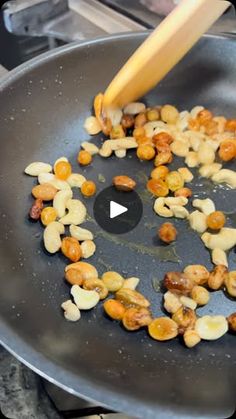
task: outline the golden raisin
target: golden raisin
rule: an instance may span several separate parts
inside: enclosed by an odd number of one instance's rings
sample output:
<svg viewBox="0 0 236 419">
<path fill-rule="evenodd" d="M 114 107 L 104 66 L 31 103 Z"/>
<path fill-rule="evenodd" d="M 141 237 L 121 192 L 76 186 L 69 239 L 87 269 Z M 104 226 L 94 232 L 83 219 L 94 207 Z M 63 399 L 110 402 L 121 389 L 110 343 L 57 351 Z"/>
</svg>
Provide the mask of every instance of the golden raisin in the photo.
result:
<svg viewBox="0 0 236 419">
<path fill-rule="evenodd" d="M 52 222 L 56 220 L 57 216 L 57 212 L 55 208 L 53 207 L 45 207 L 42 211 L 41 216 L 41 220 L 42 224 L 46 226 Z"/>
<path fill-rule="evenodd" d="M 131 331 L 137 330 L 141 328 L 142 327 L 147 326 L 151 323 L 152 319 L 150 311 L 146 308 L 140 307 L 133 307 L 128 309 L 127 309 L 122 319 L 123 326 L 128 330 Z"/>
<path fill-rule="evenodd" d="M 179 293 L 186 294 L 190 293 L 193 288 L 195 284 L 195 282 L 191 279 L 184 273 L 180 272 L 167 272 L 164 278 L 164 287 L 174 292 Z"/>
<path fill-rule="evenodd" d="M 150 336 L 154 339 L 160 341 L 164 341 L 169 340 L 175 338 L 178 334 L 178 325 L 171 319 L 167 317 L 160 317 L 155 319 L 149 324 L 148 329 Z"/>
<path fill-rule="evenodd" d="M 126 129 L 128 129 L 132 127 L 133 127 L 134 123 L 134 117 L 131 115 L 125 114 L 122 116 L 121 123 L 122 127 Z"/>
<path fill-rule="evenodd" d="M 167 167 L 163 165 L 158 167 L 157 167 L 152 170 L 151 174 L 151 178 L 156 179 L 156 180 L 159 179 L 165 180 L 166 177 L 169 172 L 169 171 L 168 167 Z"/>
<path fill-rule="evenodd" d="M 208 228 L 212 229 L 213 230 L 218 230 L 224 227 L 226 221 L 224 213 L 220 211 L 215 211 L 208 215 L 206 220 Z"/>
<path fill-rule="evenodd" d="M 236 139 L 229 139 L 221 142 L 218 154 L 219 154 L 220 159 L 221 159 L 224 161 L 229 161 L 235 158 L 236 158 Z"/>
<path fill-rule="evenodd" d="M 72 237 L 64 237 L 62 240 L 61 249 L 62 253 L 70 260 L 73 262 L 76 262 L 80 260 L 82 254 L 80 245 L 77 239 L 76 239 Z"/>
<path fill-rule="evenodd" d="M 150 192 L 155 196 L 160 197 L 164 197 L 168 195 L 169 191 L 168 187 L 164 180 L 160 179 L 149 179 L 146 186 L 149 191 Z"/>
<path fill-rule="evenodd" d="M 161 240 L 166 243 L 170 243 L 176 240 L 177 232 L 177 231 L 173 224 L 168 222 L 162 224 L 158 231 L 158 235 Z"/>
<path fill-rule="evenodd" d="M 187 198 L 191 197 L 192 195 L 192 190 L 186 187 L 182 187 L 184 188 L 181 188 L 176 191 L 175 190 L 174 196 L 177 197 L 182 197 L 180 196 Z"/>
<path fill-rule="evenodd" d="M 117 139 L 124 138 L 126 134 L 124 129 L 121 124 L 117 125 L 116 125 L 112 127 L 110 134 L 110 138 L 113 139 Z"/>
<path fill-rule="evenodd" d="M 70 283 L 72 285 L 79 285 L 79 286 L 83 284 L 83 277 L 82 275 L 77 269 L 71 268 L 72 269 L 68 269 L 65 273 L 65 278 L 69 284 Z"/>
<path fill-rule="evenodd" d="M 70 163 L 66 161 L 59 161 L 56 165 L 54 171 L 55 171 L 55 175 L 58 179 L 62 180 L 66 180 L 71 174 L 72 172 L 72 168 Z"/>
<path fill-rule="evenodd" d="M 96 184 L 92 181 L 86 181 L 82 184 L 81 188 L 81 192 L 85 197 L 89 197 L 93 196 L 96 192 Z"/>
<path fill-rule="evenodd" d="M 172 152 L 169 150 L 167 151 L 165 151 L 158 153 L 156 157 L 155 156 L 154 165 L 157 167 L 166 164 L 168 164 L 172 162 L 173 158 Z"/>
<path fill-rule="evenodd" d="M 225 130 L 228 131 L 232 131 L 232 132 L 236 131 L 236 119 L 230 119 L 226 121 Z"/>
<path fill-rule="evenodd" d="M 151 122 L 154 121 L 159 120 L 160 116 L 158 109 L 154 108 L 150 108 L 152 109 L 147 110 L 146 114 L 147 118 L 147 120 Z"/>
<path fill-rule="evenodd" d="M 147 121 L 147 118 L 145 113 L 139 113 L 135 118 L 135 128 L 139 127 L 143 127 Z"/>
<path fill-rule="evenodd" d="M 125 313 L 126 309 L 124 305 L 121 302 L 114 299 L 109 299 L 105 301 L 103 306 L 105 311 L 108 316 L 115 320 L 121 320 L 123 317 Z"/>
<path fill-rule="evenodd" d="M 151 145 L 147 144 L 146 145 L 142 145 L 137 148 L 137 157 L 141 160 L 152 160 L 155 156 L 155 150 Z"/>
<path fill-rule="evenodd" d="M 170 190 L 174 192 L 177 190 L 181 189 L 184 185 L 184 180 L 180 173 L 176 171 L 171 171 L 173 172 L 168 173 L 165 180 L 166 180 L 167 185 Z"/>
<path fill-rule="evenodd" d="M 85 150 L 81 150 L 78 154 L 77 159 L 78 163 L 83 166 L 88 165 L 90 164 L 92 160 L 92 156 L 89 152 Z"/>
</svg>

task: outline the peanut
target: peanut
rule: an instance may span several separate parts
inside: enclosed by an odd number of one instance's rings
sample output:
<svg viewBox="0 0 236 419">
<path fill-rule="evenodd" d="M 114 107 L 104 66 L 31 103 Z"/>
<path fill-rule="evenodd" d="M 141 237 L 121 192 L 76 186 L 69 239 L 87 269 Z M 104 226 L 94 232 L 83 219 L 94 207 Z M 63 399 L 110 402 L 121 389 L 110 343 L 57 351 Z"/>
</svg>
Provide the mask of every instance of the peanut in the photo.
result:
<svg viewBox="0 0 236 419">
<path fill-rule="evenodd" d="M 97 278 L 90 278 L 83 281 L 83 288 L 87 290 L 94 290 L 99 294 L 100 298 L 100 300 L 102 300 L 106 298 L 108 294 L 108 290 L 103 281 Z"/>
<path fill-rule="evenodd" d="M 106 313 L 106 314 L 114 320 L 121 320 L 123 317 L 125 313 L 126 309 L 122 303 L 121 302 L 114 299 L 110 299 L 105 301 L 103 306 Z"/>
<path fill-rule="evenodd" d="M 138 292 L 134 290 L 123 288 L 120 289 L 120 290 L 116 292 L 116 299 L 120 301 L 127 307 L 134 306 L 138 306 L 142 307 L 147 308 L 150 306 L 150 302 L 141 294 Z"/>
<path fill-rule="evenodd" d="M 196 284 L 198 285 L 202 285 L 206 283 L 208 281 L 210 274 L 208 270 L 202 265 L 188 265 L 184 270 L 185 275 L 190 279 Z"/>
<path fill-rule="evenodd" d="M 225 281 L 225 283 L 228 294 L 232 297 L 236 297 L 236 271 L 232 271 L 226 276 Z"/>
</svg>

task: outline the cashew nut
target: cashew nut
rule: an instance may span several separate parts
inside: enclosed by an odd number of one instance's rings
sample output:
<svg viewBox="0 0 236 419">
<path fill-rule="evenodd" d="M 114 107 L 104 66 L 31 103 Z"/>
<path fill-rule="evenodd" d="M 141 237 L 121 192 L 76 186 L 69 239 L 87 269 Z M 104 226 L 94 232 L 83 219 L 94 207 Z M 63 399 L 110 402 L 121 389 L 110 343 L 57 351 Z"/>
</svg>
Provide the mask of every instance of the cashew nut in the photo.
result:
<svg viewBox="0 0 236 419">
<path fill-rule="evenodd" d="M 188 155 L 189 151 L 189 145 L 179 140 L 175 140 L 171 145 L 171 151 L 177 156 L 182 157 L 186 157 Z"/>
<path fill-rule="evenodd" d="M 93 240 L 93 233 L 88 230 L 72 224 L 73 225 L 70 225 L 69 229 L 71 236 L 77 239 L 78 241 Z"/>
<path fill-rule="evenodd" d="M 194 107 L 193 107 L 191 111 L 190 112 L 192 118 L 195 119 L 197 117 L 198 113 L 202 111 L 203 109 L 204 111 L 204 107 L 199 105 Z"/>
<path fill-rule="evenodd" d="M 198 152 L 199 148 L 202 143 L 202 140 L 198 137 L 200 136 L 191 136 L 189 140 L 190 146 L 194 152 Z"/>
<path fill-rule="evenodd" d="M 144 128 L 146 137 L 151 138 L 152 138 L 156 129 L 160 129 L 163 133 L 165 131 L 166 125 L 163 121 L 151 121 L 146 123 L 143 128 Z"/>
<path fill-rule="evenodd" d="M 174 205 L 175 206 L 184 206 L 188 204 L 188 199 L 182 196 L 178 197 L 170 197 L 164 198 L 164 203 L 169 207 Z"/>
<path fill-rule="evenodd" d="M 98 154 L 99 150 L 98 147 L 94 144 L 90 142 L 82 142 L 81 147 L 85 150 L 87 151 L 92 155 Z"/>
<path fill-rule="evenodd" d="M 139 114 L 140 112 L 144 112 L 146 108 L 145 104 L 140 102 L 131 102 L 124 107 L 123 111 L 125 114 L 136 115 L 134 114 Z"/>
<path fill-rule="evenodd" d="M 206 142 L 202 142 L 199 147 L 197 154 L 198 162 L 201 164 L 211 164 L 214 162 L 215 158 L 215 152 L 211 146 Z"/>
<path fill-rule="evenodd" d="M 101 132 L 101 126 L 99 122 L 95 116 L 90 116 L 88 117 L 87 117 L 84 123 L 84 127 L 88 134 L 91 135 L 95 135 Z"/>
<path fill-rule="evenodd" d="M 61 307 L 64 311 L 64 317 L 69 321 L 74 321 L 72 322 L 78 321 L 81 317 L 80 311 L 76 305 L 70 300 L 68 300 L 61 304 Z"/>
<path fill-rule="evenodd" d="M 64 234 L 65 230 L 64 226 L 59 222 L 55 221 L 53 221 L 45 228 L 43 236 L 44 240 L 44 245 L 46 249 L 49 253 L 56 253 L 61 247 L 61 239 L 60 234 Z"/>
<path fill-rule="evenodd" d="M 207 229 L 207 225 L 206 220 L 207 216 L 203 213 L 197 210 L 196 210 L 189 215 L 189 221 L 191 228 L 199 233 L 204 233 Z"/>
<path fill-rule="evenodd" d="M 205 215 L 208 215 L 215 211 L 215 205 L 213 201 L 211 199 L 207 198 L 205 199 L 194 199 L 192 205 L 197 208 L 201 210 Z"/>
<path fill-rule="evenodd" d="M 57 163 L 62 162 L 68 162 L 68 159 L 64 156 L 59 158 L 55 161 L 53 168 L 53 169 L 55 173 L 55 168 L 57 164 Z"/>
<path fill-rule="evenodd" d="M 76 306 L 81 310 L 88 310 L 96 306 L 99 301 L 100 297 L 98 293 L 96 291 L 92 290 L 85 290 L 78 285 L 73 285 L 71 289 L 71 295 L 73 296 Z"/>
<path fill-rule="evenodd" d="M 98 273 L 95 267 L 92 265 L 86 262 L 83 262 L 79 261 L 68 265 L 65 268 L 65 272 L 69 271 L 71 269 L 77 270 L 80 274 L 82 278 L 83 281 L 87 279 L 96 278 L 98 278 Z"/>
<path fill-rule="evenodd" d="M 232 170 L 226 169 L 222 169 L 212 176 L 212 180 L 217 183 L 225 183 L 229 186 L 234 189 L 236 188 L 236 172 Z"/>
<path fill-rule="evenodd" d="M 167 312 L 173 314 L 179 309 L 180 309 L 182 305 L 180 301 L 179 296 L 175 294 L 170 291 L 167 291 L 164 295 L 164 307 Z"/>
<path fill-rule="evenodd" d="M 198 161 L 198 156 L 197 152 L 191 151 L 187 154 L 187 155 L 185 159 L 185 162 L 188 167 L 193 168 L 197 166 L 198 166 L 199 162 Z"/>
<path fill-rule="evenodd" d="M 214 175 L 219 172 L 222 167 L 222 164 L 218 163 L 213 163 L 209 165 L 203 165 L 199 170 L 200 175 L 205 178 L 209 178 L 213 176 Z"/>
<path fill-rule="evenodd" d="M 183 168 L 179 168 L 178 171 L 181 175 L 183 178 L 185 183 L 191 182 L 192 181 L 194 177 L 190 170 L 186 167 L 181 167 Z"/>
<path fill-rule="evenodd" d="M 195 326 L 195 329 L 201 338 L 207 340 L 215 340 L 223 336 L 228 330 L 228 324 L 226 318 L 223 316 L 217 315 L 219 316 L 211 316 L 207 315 L 197 319 Z"/>
<path fill-rule="evenodd" d="M 106 117 L 108 117 L 111 121 L 111 123 L 113 127 L 120 124 L 123 114 L 122 110 L 119 108 L 106 108 Z"/>
<path fill-rule="evenodd" d="M 81 245 L 82 257 L 86 259 L 90 257 L 94 254 L 96 250 L 96 246 L 94 242 L 91 240 L 84 240 L 82 244 Z"/>
<path fill-rule="evenodd" d="M 188 127 L 188 122 L 191 116 L 189 112 L 185 110 L 185 111 L 180 112 L 179 115 L 179 121 L 177 122 L 177 126 L 181 131 L 185 131 Z"/>
<path fill-rule="evenodd" d="M 131 277 L 129 278 L 125 280 L 124 280 L 122 288 L 126 288 L 127 290 L 127 288 L 133 290 L 135 290 L 138 285 L 140 281 L 140 279 L 136 277 Z"/>
<path fill-rule="evenodd" d="M 219 141 L 211 139 L 212 138 L 210 138 L 206 140 L 205 143 L 206 144 L 210 146 L 214 151 L 215 153 L 219 147 L 220 144 Z"/>
<path fill-rule="evenodd" d="M 171 204 L 170 209 L 173 213 L 174 217 L 182 219 L 188 218 L 189 217 L 189 213 L 187 209 L 180 205 L 172 205 Z"/>
<path fill-rule="evenodd" d="M 79 200 L 75 199 L 68 199 L 66 203 L 66 208 L 68 209 L 68 213 L 59 220 L 62 224 L 66 225 L 75 224 L 73 225 L 78 225 L 84 222 L 86 218 L 86 212 L 87 214 L 86 208 L 83 203 Z"/>
<path fill-rule="evenodd" d="M 207 248 L 213 250 L 217 248 L 226 251 L 232 248 L 236 245 L 236 229 L 232 228 L 222 228 L 218 234 L 211 234 L 207 232 L 205 232 L 201 237 L 201 238 Z"/>
<path fill-rule="evenodd" d="M 80 188 L 81 188 L 82 184 L 86 181 L 86 179 L 83 175 L 75 173 L 73 173 L 68 177 L 67 181 L 71 188 L 75 187 Z"/>
<path fill-rule="evenodd" d="M 101 157 L 105 157 L 106 158 L 111 156 L 112 152 L 112 150 L 110 144 L 105 141 L 102 146 L 99 150 L 99 154 Z"/>
<path fill-rule="evenodd" d="M 116 157 L 118 158 L 122 158 L 126 157 L 126 155 L 127 153 L 125 149 L 118 149 L 120 150 L 116 150 L 115 153 Z"/>
<path fill-rule="evenodd" d="M 24 171 L 25 173 L 31 176 L 37 176 L 41 173 L 48 173 L 52 171 L 52 166 L 49 164 L 48 164 L 41 162 L 33 162 L 26 167 Z"/>
<path fill-rule="evenodd" d="M 165 198 L 161 197 L 160 197 L 156 199 L 154 203 L 154 210 L 159 216 L 167 218 L 173 217 L 174 215 L 173 211 L 166 207 L 165 204 Z"/>
<path fill-rule="evenodd" d="M 39 184 L 49 183 L 57 189 L 59 190 L 70 189 L 70 187 L 68 183 L 67 182 L 56 178 L 54 174 L 50 173 L 40 173 L 38 177 L 38 180 Z"/>
<path fill-rule="evenodd" d="M 212 263 L 215 265 L 223 265 L 227 267 L 228 267 L 228 262 L 226 252 L 221 249 L 217 248 L 215 248 L 214 250 L 213 248 L 211 255 L 212 259 Z"/>
<path fill-rule="evenodd" d="M 58 191 L 54 198 L 53 202 L 53 206 L 56 210 L 59 218 L 63 217 L 65 215 L 66 211 L 66 204 L 68 200 L 72 198 L 73 194 L 71 189 Z"/>
</svg>

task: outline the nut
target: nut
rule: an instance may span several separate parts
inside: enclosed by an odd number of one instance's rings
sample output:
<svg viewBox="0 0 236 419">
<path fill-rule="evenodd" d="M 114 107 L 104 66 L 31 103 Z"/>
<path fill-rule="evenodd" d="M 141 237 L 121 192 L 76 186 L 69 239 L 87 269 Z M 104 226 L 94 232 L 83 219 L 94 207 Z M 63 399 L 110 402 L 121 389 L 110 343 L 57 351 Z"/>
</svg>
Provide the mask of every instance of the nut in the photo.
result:
<svg viewBox="0 0 236 419">
<path fill-rule="evenodd" d="M 170 206 L 170 210 L 173 212 L 174 217 L 182 219 L 188 218 L 189 217 L 189 213 L 187 209 L 182 206 L 178 205 L 174 205 Z"/>
<path fill-rule="evenodd" d="M 61 247 L 61 239 L 59 235 L 64 234 L 65 230 L 64 226 L 60 223 L 56 221 L 49 223 L 45 228 L 43 237 L 44 239 L 44 245 L 46 249 L 49 253 L 56 253 Z"/>
<path fill-rule="evenodd" d="M 202 265 L 187 265 L 189 266 L 185 267 L 184 272 L 188 278 L 195 282 L 195 284 L 199 285 L 203 285 L 204 284 L 208 281 L 210 274 L 208 270 Z"/>
<path fill-rule="evenodd" d="M 115 154 L 117 158 L 122 158 L 126 157 L 127 151 L 126 153 L 126 149 L 120 149 L 118 150 L 117 151 L 116 149 Z"/>
<path fill-rule="evenodd" d="M 215 205 L 213 201 L 211 199 L 207 198 L 205 199 L 194 199 L 192 205 L 197 208 L 201 210 L 205 215 L 208 215 L 215 211 Z"/>
<path fill-rule="evenodd" d="M 86 212 L 87 214 L 86 208 L 82 202 L 83 201 L 81 201 L 77 199 L 68 199 L 66 203 L 66 208 L 68 209 L 68 213 L 63 217 L 59 220 L 62 224 L 66 225 L 75 224 L 73 225 L 78 225 L 84 222 L 86 218 Z"/>
<path fill-rule="evenodd" d="M 232 297 L 236 297 L 236 271 L 232 271 L 226 276 L 225 281 L 225 283 L 228 294 Z"/>
<path fill-rule="evenodd" d="M 91 135 L 95 135 L 101 132 L 101 126 L 96 117 L 94 116 L 90 116 L 88 117 L 87 117 L 84 123 L 84 127 L 88 134 Z"/>
<path fill-rule="evenodd" d="M 174 214 L 173 211 L 166 207 L 165 206 L 165 199 L 164 197 L 160 197 L 156 199 L 154 203 L 154 210 L 159 216 L 167 218 L 173 217 Z"/>
<path fill-rule="evenodd" d="M 61 246 L 61 250 L 65 257 L 66 257 L 72 261 L 73 262 L 77 262 L 81 258 L 82 250 L 78 241 L 78 240 L 72 237 L 64 237 L 62 240 Z"/>
<path fill-rule="evenodd" d="M 108 294 L 108 290 L 103 281 L 97 278 L 89 278 L 91 279 L 86 279 L 83 283 L 83 288 L 86 290 L 92 290 L 96 291 L 99 295 L 101 300 L 106 298 Z"/>
<path fill-rule="evenodd" d="M 48 201 L 53 200 L 57 192 L 57 190 L 55 187 L 48 183 L 45 183 L 45 184 L 34 186 L 32 190 L 32 195 L 36 198 L 40 199 L 44 201 Z"/>
<path fill-rule="evenodd" d="M 123 317 L 125 313 L 126 309 L 122 303 L 121 302 L 114 299 L 109 299 L 105 301 L 103 306 L 105 311 L 108 316 L 114 320 L 121 320 Z"/>
<path fill-rule="evenodd" d="M 41 162 L 33 162 L 26 167 L 24 171 L 25 173 L 31 176 L 37 176 L 42 173 L 48 173 L 52 171 L 52 166 L 49 164 L 48 164 Z"/>
<path fill-rule="evenodd" d="M 122 122 L 121 121 L 123 114 L 122 110 L 119 108 L 106 108 L 106 116 L 110 119 L 112 126 L 113 127 L 118 125 Z"/>
<path fill-rule="evenodd" d="M 139 112 L 144 112 L 146 108 L 145 104 L 144 104 L 140 102 L 131 102 L 124 107 L 123 112 L 125 114 L 135 115 L 141 113 Z"/>
<path fill-rule="evenodd" d="M 41 172 L 38 176 L 38 183 L 41 184 L 46 183 L 50 183 L 55 179 L 55 175 L 52 173 L 47 173 Z"/>
<path fill-rule="evenodd" d="M 72 285 L 82 285 L 83 283 L 83 278 L 81 274 L 78 270 L 71 268 L 73 269 L 69 269 L 65 274 L 65 278 L 69 284 L 70 283 Z"/>
<path fill-rule="evenodd" d="M 165 122 L 169 124 L 174 124 L 178 121 L 179 117 L 179 113 L 177 109 L 174 106 L 166 104 L 161 109 L 161 119 Z"/>
<path fill-rule="evenodd" d="M 94 144 L 90 142 L 85 142 L 87 141 L 83 142 L 82 141 L 81 147 L 92 155 L 98 154 L 99 150 L 98 147 Z"/>
<path fill-rule="evenodd" d="M 200 318 L 196 321 L 195 329 L 198 334 L 202 339 L 207 340 L 214 340 L 218 339 L 224 335 L 228 330 L 228 325 L 227 321 L 225 317 L 220 315 L 216 316 L 211 316 L 207 315 Z"/>
<path fill-rule="evenodd" d="M 195 119 L 199 113 L 200 112 L 205 109 L 204 108 L 203 106 L 196 106 L 193 108 L 192 109 L 190 113 L 192 118 Z"/>
<path fill-rule="evenodd" d="M 190 293 L 192 289 L 195 284 L 193 280 L 187 276 L 187 274 L 179 272 L 167 272 L 164 278 L 164 287 L 173 292 L 179 294 L 186 294 Z"/>
<path fill-rule="evenodd" d="M 99 301 L 100 298 L 99 293 L 93 290 L 89 291 L 82 288 L 78 285 L 73 285 L 71 289 L 71 295 L 73 296 L 76 306 L 81 310 L 88 310 L 96 306 Z"/>
<path fill-rule="evenodd" d="M 64 316 L 66 320 L 75 322 L 79 320 L 81 316 L 80 312 L 78 308 L 71 300 L 68 300 L 61 304 L 61 307 L 64 311 Z"/>
<path fill-rule="evenodd" d="M 124 191 L 131 191 L 135 188 L 136 184 L 136 182 L 131 178 L 125 175 L 119 175 L 121 176 L 117 176 L 113 177 L 113 184 L 116 188 L 116 189 Z"/>
<path fill-rule="evenodd" d="M 102 275 L 102 279 L 104 282 L 107 288 L 110 292 L 115 292 L 119 290 L 123 285 L 124 284 L 124 280 L 122 276 L 118 273 L 113 271 L 107 271 Z"/>
<path fill-rule="evenodd" d="M 194 300 L 194 299 L 184 296 L 180 296 L 180 301 L 183 306 L 189 308 L 194 311 L 197 307 L 197 303 Z"/>
<path fill-rule="evenodd" d="M 70 269 L 74 269 L 78 271 L 81 274 L 82 278 L 83 281 L 87 279 L 94 278 L 98 278 L 98 273 L 95 267 L 92 265 L 86 262 L 82 262 L 81 261 L 74 263 L 70 264 L 65 267 L 65 273 L 67 273 Z"/>
<path fill-rule="evenodd" d="M 222 228 L 220 232 L 217 234 L 211 234 L 207 232 L 204 233 L 201 237 L 202 240 L 207 248 L 213 250 L 216 248 L 226 251 L 232 248 L 236 245 L 236 229 L 230 228 Z"/>
<path fill-rule="evenodd" d="M 149 324 L 148 329 L 150 336 L 154 339 L 160 341 L 164 341 L 169 340 L 175 338 L 178 334 L 178 325 L 171 319 L 167 317 L 160 317 L 155 319 Z"/>
<path fill-rule="evenodd" d="M 209 302 L 210 298 L 210 294 L 207 289 L 201 286 L 195 285 L 197 286 L 194 286 L 191 292 L 191 297 L 197 304 L 198 305 L 202 306 L 207 304 Z"/>
<path fill-rule="evenodd" d="M 165 205 L 167 205 L 168 207 L 175 206 L 184 206 L 188 204 L 188 199 L 186 197 L 182 197 L 183 196 L 179 197 L 168 197 L 164 199 Z"/>
<path fill-rule="evenodd" d="M 181 188 L 174 193 L 175 197 L 181 197 L 190 198 L 192 195 L 192 190 L 188 188 L 184 187 L 182 188 Z"/>
<path fill-rule="evenodd" d="M 91 240 L 84 240 L 82 244 L 81 245 L 82 257 L 86 259 L 90 257 L 94 254 L 96 250 L 96 246 L 94 242 Z"/>
<path fill-rule="evenodd" d="M 178 327 L 178 330 L 180 334 L 184 334 L 184 332 L 188 329 L 193 329 L 195 325 L 197 317 L 196 316 L 195 312 L 191 309 L 187 307 L 182 307 L 176 311 L 172 316 L 172 320 L 173 320 L 177 323 Z"/>
<path fill-rule="evenodd" d="M 187 155 L 185 159 L 185 162 L 188 167 L 193 168 L 199 165 L 198 159 L 198 155 L 197 152 L 194 151 L 190 151 Z"/>
<path fill-rule="evenodd" d="M 201 166 L 201 168 L 199 170 L 200 175 L 205 178 L 209 178 L 218 173 L 222 167 L 222 164 L 217 163 L 213 163 L 211 164 L 209 166 L 209 164 Z"/>
<path fill-rule="evenodd" d="M 195 346 L 199 343 L 200 343 L 201 339 L 197 332 L 194 330 L 186 330 L 184 333 L 183 337 L 185 345 L 189 348 L 193 348 Z"/>
<path fill-rule="evenodd" d="M 140 279 L 135 277 L 131 277 L 125 280 L 124 281 L 122 287 L 123 288 L 134 290 L 135 290 L 138 285 L 140 281 Z"/>
<path fill-rule="evenodd" d="M 147 308 L 139 307 L 132 307 L 128 309 L 127 309 L 124 314 L 122 318 L 122 321 L 123 325 L 127 330 L 132 331 L 140 329 L 141 327 L 148 326 L 152 321 L 151 313 L 150 312 Z"/>
<path fill-rule="evenodd" d="M 215 158 L 215 153 L 213 149 L 209 144 L 202 142 L 200 145 L 197 153 L 198 161 L 201 164 L 211 164 L 214 162 Z"/>
<path fill-rule="evenodd" d="M 33 220 L 38 220 L 40 218 L 42 210 L 43 210 L 43 203 L 42 199 L 36 199 L 33 203 L 30 209 L 29 213 L 29 217 Z"/>
<path fill-rule="evenodd" d="M 67 190 L 64 190 L 58 191 L 54 198 L 53 202 L 53 206 L 57 212 L 59 218 L 63 217 L 65 215 L 66 211 L 66 204 L 68 200 L 72 198 L 73 194 L 71 189 Z"/>
<path fill-rule="evenodd" d="M 173 314 L 182 306 L 179 296 L 170 291 L 167 291 L 164 295 L 164 307 L 167 312 Z"/>
<path fill-rule="evenodd" d="M 197 210 L 196 210 L 189 215 L 189 221 L 191 228 L 199 233 L 204 233 L 207 229 L 207 225 L 206 220 L 207 216 L 201 212 Z"/>
<path fill-rule="evenodd" d="M 77 188 L 81 188 L 81 187 L 86 180 L 86 178 L 82 175 L 77 173 L 73 173 L 68 177 L 67 181 L 71 188 L 75 187 Z"/>
<path fill-rule="evenodd" d="M 138 292 L 134 290 L 123 288 L 116 292 L 116 299 L 122 302 L 123 305 L 128 307 L 133 306 L 137 306 L 147 308 L 150 306 L 150 302 L 141 294 Z"/>
<path fill-rule="evenodd" d="M 236 172 L 232 170 L 228 169 L 222 169 L 215 174 L 212 177 L 213 182 L 220 183 L 225 183 L 229 186 L 234 189 L 236 188 Z"/>
<path fill-rule="evenodd" d="M 189 151 L 189 145 L 181 141 L 175 140 L 171 145 L 171 151 L 177 156 L 182 157 L 186 157 L 188 155 Z"/>
<path fill-rule="evenodd" d="M 236 313 L 232 313 L 227 319 L 230 331 L 235 332 L 236 332 Z"/>
<path fill-rule="evenodd" d="M 212 261 L 214 265 L 223 265 L 227 267 L 228 267 L 228 264 L 226 252 L 223 251 L 223 250 L 216 248 L 214 249 L 213 249 L 211 254 L 212 258 Z"/>
<path fill-rule="evenodd" d="M 73 224 L 71 224 L 69 228 L 70 233 L 72 237 L 76 238 L 78 241 L 93 240 L 93 233 L 88 230 L 80 227 Z"/>
</svg>

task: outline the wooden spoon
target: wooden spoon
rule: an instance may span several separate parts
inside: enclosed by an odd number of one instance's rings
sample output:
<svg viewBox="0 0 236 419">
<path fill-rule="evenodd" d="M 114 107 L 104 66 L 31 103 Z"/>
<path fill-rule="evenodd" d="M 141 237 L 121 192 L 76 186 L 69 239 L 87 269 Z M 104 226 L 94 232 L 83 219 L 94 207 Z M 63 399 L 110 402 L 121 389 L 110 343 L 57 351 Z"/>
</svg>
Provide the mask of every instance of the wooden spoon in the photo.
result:
<svg viewBox="0 0 236 419">
<path fill-rule="evenodd" d="M 104 107 L 122 107 L 128 103 L 138 99 L 155 86 L 181 59 L 191 48 L 198 40 L 205 31 L 217 20 L 230 5 L 230 1 L 216 0 L 183 0 L 173 11 L 152 33 L 135 52 L 117 74 L 108 87 L 104 96 Z"/>
</svg>

